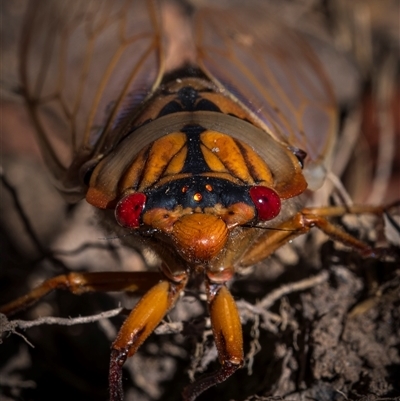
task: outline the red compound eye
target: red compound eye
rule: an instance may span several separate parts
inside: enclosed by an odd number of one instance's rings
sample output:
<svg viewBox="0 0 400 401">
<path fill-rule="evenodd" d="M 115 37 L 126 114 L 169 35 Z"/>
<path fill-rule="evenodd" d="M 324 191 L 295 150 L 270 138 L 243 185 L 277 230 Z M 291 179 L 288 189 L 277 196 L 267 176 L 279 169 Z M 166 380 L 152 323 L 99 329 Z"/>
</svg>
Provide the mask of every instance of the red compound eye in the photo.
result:
<svg viewBox="0 0 400 401">
<path fill-rule="evenodd" d="M 281 202 L 279 196 L 276 192 L 269 188 L 261 186 L 254 186 L 249 189 L 250 196 L 256 208 L 259 220 L 262 221 L 271 220 L 279 214 L 281 207 Z"/>
<path fill-rule="evenodd" d="M 115 217 L 119 225 L 123 227 L 130 228 L 135 228 L 139 227 L 140 223 L 140 217 L 145 205 L 146 200 L 146 196 L 142 193 L 134 193 L 126 196 L 119 201 L 115 209 Z"/>
</svg>

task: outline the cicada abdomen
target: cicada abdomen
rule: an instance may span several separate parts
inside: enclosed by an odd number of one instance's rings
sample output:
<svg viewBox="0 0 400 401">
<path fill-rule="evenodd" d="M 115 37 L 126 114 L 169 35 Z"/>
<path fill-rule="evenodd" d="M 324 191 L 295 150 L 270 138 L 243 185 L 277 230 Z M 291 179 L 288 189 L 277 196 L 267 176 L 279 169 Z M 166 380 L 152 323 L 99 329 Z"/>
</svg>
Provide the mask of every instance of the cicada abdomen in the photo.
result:
<svg viewBox="0 0 400 401">
<path fill-rule="evenodd" d="M 154 252 L 159 260 L 158 272 L 106 272 L 70 273 L 48 280 L 27 295 L 5 305 L 0 311 L 10 314 L 26 307 L 56 288 L 64 288 L 75 294 L 96 291 L 137 291 L 145 294 L 127 317 L 112 345 L 109 373 L 109 391 L 111 401 L 123 400 L 122 368 L 127 358 L 133 355 L 176 303 L 192 278 L 201 278 L 204 282 L 212 330 L 220 364 L 218 370 L 198 379 L 183 391 L 184 401 L 194 400 L 207 389 L 226 380 L 245 363 L 240 315 L 227 284 L 242 269 L 264 260 L 277 249 L 316 226 L 333 238 L 356 249 L 365 256 L 380 257 L 380 252 L 330 223 L 325 217 L 342 215 L 348 210 L 358 213 L 366 211 L 383 212 L 378 208 L 339 208 L 304 209 L 308 195 L 322 186 L 330 167 L 337 128 L 337 108 L 332 89 L 320 62 L 304 39 L 296 32 L 277 22 L 265 6 L 227 4 L 198 7 L 175 1 L 57 1 L 29 1 L 22 26 L 19 48 L 19 73 L 20 89 L 46 163 L 56 179 L 58 188 L 68 201 L 83 199 L 97 209 L 100 222 L 134 249 Z"/>
</svg>

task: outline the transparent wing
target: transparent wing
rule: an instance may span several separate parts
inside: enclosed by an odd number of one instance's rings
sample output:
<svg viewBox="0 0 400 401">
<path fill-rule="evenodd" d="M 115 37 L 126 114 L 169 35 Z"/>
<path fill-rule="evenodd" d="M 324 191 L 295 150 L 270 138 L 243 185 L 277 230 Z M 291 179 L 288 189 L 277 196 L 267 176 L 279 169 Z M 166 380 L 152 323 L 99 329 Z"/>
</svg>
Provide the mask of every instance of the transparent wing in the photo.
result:
<svg viewBox="0 0 400 401">
<path fill-rule="evenodd" d="M 322 68 L 305 41 L 288 28 L 273 21 L 277 16 L 271 15 L 266 7 L 256 1 L 251 5 L 228 6 L 224 8 L 205 8 L 197 13 L 195 23 L 195 39 L 198 51 L 198 61 L 201 67 L 218 85 L 247 109 L 254 122 L 260 126 L 278 140 L 307 152 L 308 173 L 315 175 L 312 186 L 317 187 L 323 182 L 325 167 L 332 149 L 336 132 L 336 107 L 333 93 L 326 79 Z"/>
<path fill-rule="evenodd" d="M 98 0 L 94 1 L 82 0 L 29 0 L 21 37 L 20 50 L 20 79 L 24 96 L 36 129 L 44 158 L 56 179 L 60 189 L 69 199 L 79 198 L 82 194 L 79 181 L 79 169 L 84 162 L 99 155 L 111 141 L 110 134 L 127 113 L 136 110 L 138 105 L 152 92 L 162 74 L 163 54 L 159 12 L 154 2 L 146 0 Z"/>
</svg>

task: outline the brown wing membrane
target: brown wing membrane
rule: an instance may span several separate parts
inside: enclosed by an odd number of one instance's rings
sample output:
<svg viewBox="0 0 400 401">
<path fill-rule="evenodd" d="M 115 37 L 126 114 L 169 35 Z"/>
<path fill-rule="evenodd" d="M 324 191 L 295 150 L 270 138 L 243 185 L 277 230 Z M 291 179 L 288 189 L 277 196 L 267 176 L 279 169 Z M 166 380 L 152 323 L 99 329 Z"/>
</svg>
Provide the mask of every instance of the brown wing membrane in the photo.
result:
<svg viewBox="0 0 400 401">
<path fill-rule="evenodd" d="M 313 166 L 323 165 L 332 150 L 336 127 L 335 100 L 320 64 L 310 51 L 306 43 L 290 29 L 275 22 L 276 16 L 269 14 L 268 10 L 259 2 L 257 7 L 248 8 L 241 3 L 240 8 L 230 7 L 224 9 L 206 8 L 200 11 L 197 15 L 195 28 L 199 62 L 203 70 L 222 88 L 248 110 L 254 121 L 275 138 L 307 152 L 309 161 Z M 317 182 L 315 188 L 323 182 Z"/>
<path fill-rule="evenodd" d="M 154 2 L 143 0 L 69 1 L 36 0 L 29 1 L 22 36 L 20 51 L 20 75 L 23 93 L 36 129 L 45 160 L 58 182 L 61 190 L 69 199 L 74 200 L 82 196 L 79 180 L 79 169 L 83 162 L 100 154 L 109 133 L 129 111 L 135 110 L 138 104 L 151 93 L 162 73 L 163 56 L 160 27 L 159 12 Z"/>
</svg>

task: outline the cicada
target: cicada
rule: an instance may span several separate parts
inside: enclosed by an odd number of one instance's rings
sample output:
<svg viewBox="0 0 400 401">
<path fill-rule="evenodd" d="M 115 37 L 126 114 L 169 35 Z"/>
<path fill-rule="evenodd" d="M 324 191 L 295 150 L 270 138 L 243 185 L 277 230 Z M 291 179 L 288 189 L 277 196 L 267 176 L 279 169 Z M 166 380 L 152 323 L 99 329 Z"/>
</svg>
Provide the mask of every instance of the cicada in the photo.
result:
<svg viewBox="0 0 400 401">
<path fill-rule="evenodd" d="M 122 368 L 126 360 L 133 355 L 176 303 L 192 277 L 202 277 L 220 368 L 215 372 L 199 378 L 183 390 L 183 400 L 194 400 L 207 389 L 226 380 L 245 363 L 240 315 L 227 284 L 243 269 L 264 260 L 280 247 L 316 226 L 334 239 L 352 247 L 368 258 L 380 256 L 378 251 L 329 222 L 326 217 L 352 212 L 384 211 L 379 208 L 326 207 L 321 209 L 304 209 L 308 198 L 323 185 L 330 168 L 336 138 L 338 113 L 332 87 L 319 60 L 307 43 L 295 32 L 276 21 L 261 4 L 253 5 L 225 3 L 204 6 L 176 1 L 125 0 L 117 1 L 61 1 L 33 0 L 28 2 L 20 34 L 18 72 L 22 96 L 44 158 L 60 192 L 70 202 L 85 200 L 96 209 L 103 224 L 129 246 L 143 251 L 150 249 L 160 260 L 158 272 L 103 272 L 71 273 L 49 279 L 26 295 L 4 306 L 0 312 L 11 314 L 29 306 L 54 289 L 66 289 L 75 294 L 94 291 L 136 291 L 145 293 L 126 319 L 112 345 L 109 372 L 110 401 L 123 400 Z"/>
</svg>

